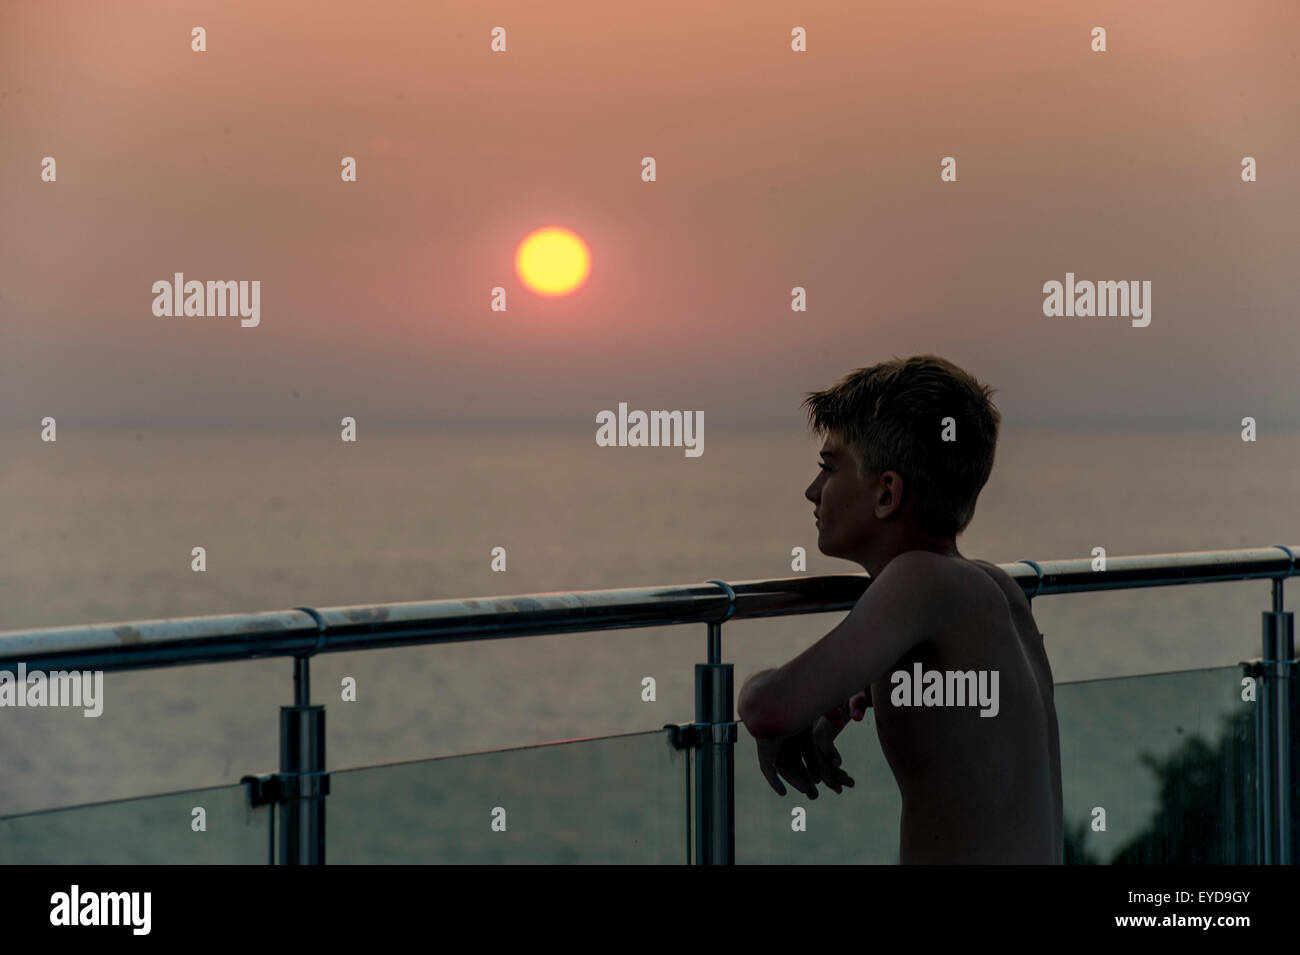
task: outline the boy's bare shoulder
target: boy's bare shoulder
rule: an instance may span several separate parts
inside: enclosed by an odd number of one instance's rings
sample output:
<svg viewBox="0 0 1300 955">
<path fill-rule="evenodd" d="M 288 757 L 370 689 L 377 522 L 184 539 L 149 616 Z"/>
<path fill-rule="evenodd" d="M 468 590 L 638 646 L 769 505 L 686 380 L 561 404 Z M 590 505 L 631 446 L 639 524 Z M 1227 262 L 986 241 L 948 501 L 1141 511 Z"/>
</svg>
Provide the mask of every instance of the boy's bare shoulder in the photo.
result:
<svg viewBox="0 0 1300 955">
<path fill-rule="evenodd" d="M 997 565 L 981 560 L 967 559 L 967 563 L 977 568 L 998 584 L 1005 597 L 1022 640 L 1026 641 L 1026 646 L 1041 647 L 1043 638 L 1033 614 L 1029 599 L 1020 584 Z"/>
<path fill-rule="evenodd" d="M 1020 585 L 1008 574 L 995 564 L 982 560 L 962 557 L 958 558 L 926 550 L 914 550 L 896 557 L 898 573 L 905 574 L 920 586 L 919 580 L 925 579 L 925 589 L 937 600 L 964 620 L 968 618 L 969 607 L 987 605 L 990 598 L 1000 603 L 1001 598 L 993 596 L 1000 593 L 1011 609 L 1019 629 L 1033 629 L 1033 636 L 1038 636 L 1029 601 Z M 989 587 L 990 580 L 996 585 L 996 590 Z"/>
<path fill-rule="evenodd" d="M 993 580 L 999 584 L 1013 606 L 1021 606 L 1028 610 L 1029 603 L 1022 587 L 1008 574 L 995 564 L 986 561 L 975 559 L 968 559 L 969 563 L 977 566 L 986 571 Z"/>
<path fill-rule="evenodd" d="M 961 582 L 961 573 L 969 573 L 969 566 L 977 567 L 995 581 L 1013 603 L 1029 606 L 1022 588 L 1011 576 L 996 565 L 983 560 L 968 558 L 956 558 L 930 551 L 916 550 L 899 555 L 907 558 L 905 563 L 908 569 L 929 575 L 948 582 Z M 969 577 L 964 581 L 969 584 Z"/>
</svg>

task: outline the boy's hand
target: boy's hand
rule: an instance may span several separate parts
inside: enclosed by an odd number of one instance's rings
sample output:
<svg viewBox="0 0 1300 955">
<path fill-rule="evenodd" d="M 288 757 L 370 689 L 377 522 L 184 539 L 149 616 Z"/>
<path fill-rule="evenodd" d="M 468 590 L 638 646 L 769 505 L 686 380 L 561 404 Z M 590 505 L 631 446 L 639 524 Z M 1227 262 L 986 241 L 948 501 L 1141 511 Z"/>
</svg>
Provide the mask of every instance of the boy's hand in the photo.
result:
<svg viewBox="0 0 1300 955">
<path fill-rule="evenodd" d="M 817 771 L 824 783 L 839 795 L 843 786 L 854 787 L 854 780 L 840 768 L 841 758 L 834 744 L 834 740 L 842 729 L 822 717 L 812 727 L 813 745 Z"/>
<path fill-rule="evenodd" d="M 787 793 L 781 778 L 811 799 L 819 798 L 815 783 L 823 782 L 837 793 L 841 792 L 843 785 L 854 786 L 853 779 L 838 768 L 840 758 L 833 745 L 833 740 L 838 731 L 827 719 L 823 718 L 801 732 L 784 738 L 756 740 L 760 769 L 775 792 L 782 797 Z"/>
<path fill-rule="evenodd" d="M 864 718 L 866 709 L 872 707 L 872 702 L 870 688 L 867 689 L 854 695 L 846 704 L 852 719 L 860 721 Z"/>
<path fill-rule="evenodd" d="M 812 740 L 812 726 L 800 732 L 783 738 L 760 738 L 756 740 L 760 769 L 769 784 L 778 795 L 783 796 L 787 793 L 781 781 L 782 776 L 796 789 L 812 799 L 818 798 L 814 783 L 821 780 L 815 769 L 818 763 L 814 754 Z"/>
</svg>

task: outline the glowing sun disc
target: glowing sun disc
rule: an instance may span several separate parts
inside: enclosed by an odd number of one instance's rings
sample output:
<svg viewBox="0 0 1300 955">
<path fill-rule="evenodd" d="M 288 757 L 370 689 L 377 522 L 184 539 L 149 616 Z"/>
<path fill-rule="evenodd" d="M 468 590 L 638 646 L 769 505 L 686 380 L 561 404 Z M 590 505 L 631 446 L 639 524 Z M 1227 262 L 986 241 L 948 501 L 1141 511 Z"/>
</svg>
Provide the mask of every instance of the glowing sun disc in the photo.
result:
<svg viewBox="0 0 1300 955">
<path fill-rule="evenodd" d="M 561 227 L 547 227 L 533 231 L 520 242 L 515 255 L 516 273 L 526 287 L 542 296 L 560 296 L 572 293 L 584 284 L 591 272 L 591 256 L 588 246 L 576 233 Z"/>
</svg>

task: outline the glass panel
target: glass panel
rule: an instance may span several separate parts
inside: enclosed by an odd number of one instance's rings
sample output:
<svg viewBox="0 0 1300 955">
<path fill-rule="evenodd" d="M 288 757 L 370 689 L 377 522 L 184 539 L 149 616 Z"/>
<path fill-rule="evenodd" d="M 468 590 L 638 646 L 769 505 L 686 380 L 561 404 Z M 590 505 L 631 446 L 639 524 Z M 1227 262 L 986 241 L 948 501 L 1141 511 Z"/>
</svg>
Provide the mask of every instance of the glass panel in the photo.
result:
<svg viewBox="0 0 1300 955">
<path fill-rule="evenodd" d="M 755 739 L 740 724 L 735 749 L 735 856 L 737 864 L 792 864 L 897 863 L 900 797 L 892 774 L 877 741 L 873 711 L 869 709 L 861 722 L 851 722 L 835 741 L 846 771 L 856 784 L 839 795 L 818 784 L 818 799 L 810 800 L 786 784 L 786 796 L 777 796 L 759 771 Z M 736 696 L 749 675 L 796 657 L 811 641 L 835 628 L 845 617 L 843 611 L 740 621 L 724 625 L 723 649 L 733 662 Z M 794 831 L 792 811 L 797 805 L 806 811 L 806 831 Z"/>
<path fill-rule="evenodd" d="M 1256 772 L 1254 703 L 1242 701 L 1242 667 L 1223 668 L 1059 684 L 1055 696 L 1060 731 L 1067 863 L 1247 864 L 1256 862 Z"/>
<path fill-rule="evenodd" d="M 329 863 L 684 863 L 687 858 L 687 755 L 672 749 L 663 730 L 335 772 L 326 803 Z M 1068 862 L 1241 864 L 1256 862 L 1254 703 L 1241 701 L 1241 667 L 1225 668 L 1058 684 L 1055 697 L 1060 729 Z M 269 854 L 268 809 L 249 807 L 244 786 L 226 786 L 0 818 L 0 864 L 265 864 Z M 900 799 L 868 712 L 861 725 L 853 724 L 838 739 L 845 766 L 857 785 L 839 796 L 819 786 L 819 798 L 811 801 L 789 789 L 785 798 L 774 795 L 757 769 L 753 740 L 741 728 L 736 749 L 736 841 L 737 863 L 896 863 Z M 806 811 L 806 832 L 792 829 L 791 809 L 798 804 Z M 206 832 L 191 830 L 192 809 L 206 810 Z M 492 828 L 495 807 L 505 810 L 503 832 Z"/>
<path fill-rule="evenodd" d="M 265 806 L 254 809 L 248 805 L 247 790 L 242 784 L 59 809 L 0 818 L 0 864 L 49 864 L 72 865 L 123 864 L 267 864 L 269 857 L 269 810 Z M 192 829 L 195 807 L 204 808 L 206 831 L 197 832 Z"/>
<path fill-rule="evenodd" d="M 1058 684 L 1054 693 L 1060 732 L 1067 863 L 1244 864 L 1256 862 L 1254 704 L 1241 701 L 1241 667 Z M 839 796 L 819 785 L 817 800 L 809 800 L 787 785 L 787 796 L 778 798 L 759 773 L 754 742 L 741 727 L 736 753 L 736 855 L 738 863 L 897 863 L 900 802 L 897 788 L 875 735 L 871 709 L 859 727 L 852 723 L 838 739 L 844 767 L 857 785 Z M 797 805 L 806 809 L 806 832 L 793 832 L 791 810 Z M 1105 810 L 1105 831 L 1093 830 L 1094 806 Z"/>
<path fill-rule="evenodd" d="M 666 731 L 647 732 L 334 772 L 327 802 L 327 860 L 330 864 L 423 863 L 460 864 L 578 863 L 684 864 L 687 860 L 686 755 L 671 748 Z"/>
<path fill-rule="evenodd" d="M 856 784 L 838 794 L 819 784 L 817 799 L 811 800 L 785 783 L 786 795 L 781 798 L 769 785 L 758 767 L 756 742 L 741 725 L 735 750 L 736 864 L 837 864 L 860 863 L 891 864 L 898 863 L 900 796 L 891 771 L 879 747 L 874 725 L 874 711 L 869 708 L 862 722 L 851 722 L 835 740 L 844 769 Z M 804 831 L 794 831 L 794 807 L 804 808 Z"/>
</svg>

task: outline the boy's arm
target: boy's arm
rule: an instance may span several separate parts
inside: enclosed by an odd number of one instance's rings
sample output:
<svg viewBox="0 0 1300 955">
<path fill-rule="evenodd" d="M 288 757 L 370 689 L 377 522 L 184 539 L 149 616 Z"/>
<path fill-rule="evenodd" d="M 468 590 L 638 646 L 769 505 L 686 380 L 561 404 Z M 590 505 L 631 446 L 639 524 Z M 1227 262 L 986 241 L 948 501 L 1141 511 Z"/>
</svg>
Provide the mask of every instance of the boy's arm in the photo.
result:
<svg viewBox="0 0 1300 955">
<path fill-rule="evenodd" d="M 942 628 L 946 602 L 939 590 L 940 557 L 924 551 L 909 551 L 895 557 L 869 586 L 847 617 L 827 635 L 784 666 L 755 675 L 745 685 L 738 702 L 737 713 L 755 738 L 788 736 L 812 724 L 820 716 L 858 694 L 878 680 L 910 650 Z"/>
<path fill-rule="evenodd" d="M 845 728 L 851 720 L 861 721 L 865 715 L 865 711 L 873 707 L 871 687 L 868 686 L 845 702 L 833 707 L 822 715 L 835 729 L 836 735 Z M 739 698 L 738 711 L 751 709 L 747 702 L 764 687 L 764 682 L 777 673 L 777 669 L 769 669 L 752 675 L 742 687 Z M 802 728 L 779 739 L 787 739 L 801 732 Z M 744 722 L 743 715 L 740 720 Z"/>
</svg>

